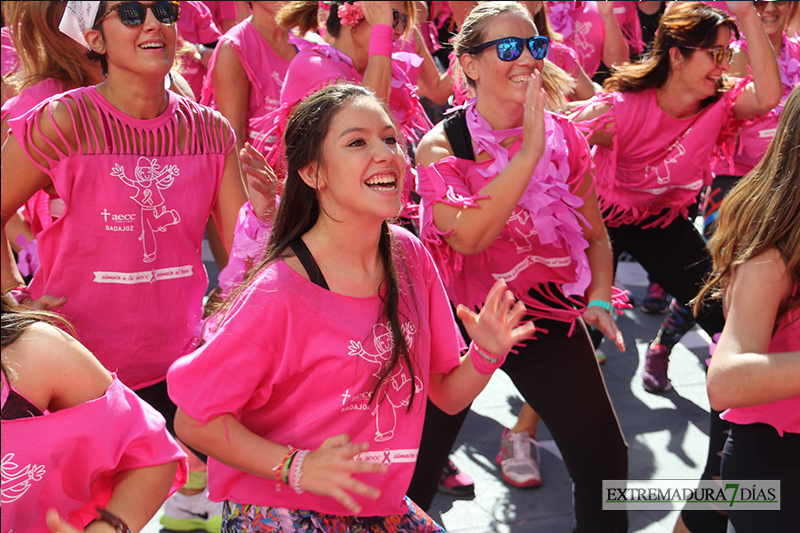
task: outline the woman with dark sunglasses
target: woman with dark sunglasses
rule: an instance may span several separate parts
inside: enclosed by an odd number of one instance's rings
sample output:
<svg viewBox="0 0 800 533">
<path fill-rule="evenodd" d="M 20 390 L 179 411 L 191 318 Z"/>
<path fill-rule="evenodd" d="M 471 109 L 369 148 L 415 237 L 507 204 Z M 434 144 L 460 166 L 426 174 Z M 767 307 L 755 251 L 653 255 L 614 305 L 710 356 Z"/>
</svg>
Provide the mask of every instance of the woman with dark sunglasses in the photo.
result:
<svg viewBox="0 0 800 533">
<path fill-rule="evenodd" d="M 503 278 L 516 298 L 524 302 L 537 327 L 536 339 L 525 341 L 501 368 L 510 376 L 526 401 L 541 415 L 555 439 L 574 484 L 575 528 L 579 531 L 626 531 L 627 513 L 602 511 L 601 490 L 602 479 L 627 479 L 627 449 L 605 387 L 585 325 L 593 325 L 623 344 L 612 318 L 612 268 L 610 246 L 595 198 L 588 145 L 566 118 L 545 111 L 545 99 L 558 90 L 542 86 L 541 72 L 548 42 L 540 37 L 527 9 L 516 2 L 487 2 L 472 9 L 453 45 L 466 83 L 475 91 L 476 99 L 424 137 L 418 152 L 419 191 L 422 198 L 421 237 L 430 250 L 443 277 L 451 302 L 473 308 L 483 303 L 481 291 Z M 440 472 L 468 410 L 451 417 L 429 404 L 420 455 L 409 495 L 423 506 L 429 505 L 437 482 L 430 474 Z M 514 446 L 530 446 L 529 439 L 517 438 Z"/>
<path fill-rule="evenodd" d="M 247 200 L 230 126 L 218 113 L 164 89 L 164 80 L 173 65 L 177 39 L 175 23 L 181 14 L 178 2 L 68 2 L 60 28 L 87 48 L 89 57 L 98 61 L 105 76 L 104 82 L 62 93 L 10 121 L 9 138 L 3 147 L 2 212 L 4 242 L 7 218 L 40 189 L 64 200 L 63 214 L 37 235 L 42 268 L 26 288 L 6 245 L 3 249 L 2 286 L 20 303 L 41 308 L 55 307 L 74 324 L 82 342 L 124 383 L 164 414 L 170 430 L 175 410 L 166 393 L 165 373 L 172 362 L 196 344 L 204 297 L 208 282 L 200 251 L 206 222 L 212 215 L 229 250 L 239 209 Z M 257 214 L 264 216 L 271 199 L 254 197 Z"/>
<path fill-rule="evenodd" d="M 658 284 L 684 306 L 696 295 L 712 266 L 705 241 L 688 218 L 688 210 L 703 187 L 710 184 L 715 163 L 731 156 L 734 136 L 742 121 L 771 111 L 781 100 L 781 82 L 777 60 L 752 2 L 727 2 L 728 8 L 737 18 L 697 1 L 676 6 L 662 17 L 649 60 L 619 67 L 605 83 L 606 94 L 599 95 L 574 118 L 587 134 L 589 142 L 596 145 L 598 196 L 613 247 L 615 263 L 626 250 L 646 269 L 652 281 Z M 737 20 L 748 41 L 753 76 L 734 83 L 727 79 L 730 38 L 739 35 Z M 666 374 L 668 351 L 648 351 L 643 379 L 646 390 L 659 391 L 672 389 Z M 725 517 L 713 511 L 684 511 L 680 523 L 693 531 L 725 531 Z M 717 412 L 712 410 L 708 462 L 702 479 L 710 479 L 720 473 L 716 442 L 724 439 Z M 725 322 L 719 301 L 712 301 L 697 313 L 697 323 L 711 336 L 721 331 Z"/>
</svg>

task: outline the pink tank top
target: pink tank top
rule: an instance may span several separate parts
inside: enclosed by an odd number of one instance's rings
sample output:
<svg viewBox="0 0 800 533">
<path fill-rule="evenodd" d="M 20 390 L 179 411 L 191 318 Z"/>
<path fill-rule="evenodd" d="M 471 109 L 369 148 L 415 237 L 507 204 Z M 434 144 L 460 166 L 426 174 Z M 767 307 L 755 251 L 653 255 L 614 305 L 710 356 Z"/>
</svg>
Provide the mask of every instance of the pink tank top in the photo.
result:
<svg viewBox="0 0 800 533">
<path fill-rule="evenodd" d="M 163 380 L 170 364 L 192 347 L 202 315 L 202 300 L 208 282 L 200 253 L 205 225 L 217 200 L 226 155 L 233 149 L 235 140 L 229 125 L 218 113 L 169 91 L 167 110 L 153 120 L 137 120 L 123 114 L 106 101 L 93 86 L 66 92 L 10 122 L 10 129 L 33 164 L 48 175 L 66 206 L 63 215 L 37 235 L 41 268 L 29 287 L 35 300 L 45 294 L 68 296 L 68 303 L 58 309 L 74 326 L 81 341 L 111 371 L 117 372 L 124 383 L 135 390 Z M 55 131 L 60 138 L 83 140 L 64 153 L 50 140 L 46 140 L 55 156 L 44 153 L 28 141 L 30 135 L 41 135 L 43 116 L 50 115 L 56 102 L 66 105 L 71 115 L 69 129 Z M 98 121 L 85 120 L 96 113 Z M 43 166 L 33 156 L 46 160 Z"/>
<path fill-rule="evenodd" d="M 800 394 L 787 398 L 766 404 L 725 410 L 720 416 L 722 419 L 739 424 L 765 423 L 775 427 L 781 436 L 785 432 L 800 434 Z M 800 307 L 796 307 L 785 313 L 779 322 L 777 329 L 770 342 L 768 353 L 774 353 L 794 351 L 800 350 Z M 800 292 L 800 286 L 795 286 L 794 294 Z"/>
<path fill-rule="evenodd" d="M 588 76 L 592 77 L 597 70 L 601 61 L 605 36 L 605 29 L 595 1 L 579 1 L 577 2 L 547 2 L 547 12 L 548 20 L 553 30 L 561 34 L 564 38 L 564 43 L 576 52 L 580 60 L 581 65 Z"/>
<path fill-rule="evenodd" d="M 615 119 L 613 147 L 597 146 L 595 156 L 597 167 L 596 182 L 599 203 L 607 225 L 613 227 L 628 224 L 641 224 L 653 215 L 660 215 L 645 227 L 665 226 L 681 215 L 685 216 L 688 206 L 692 204 L 702 187 L 710 184 L 712 168 L 717 160 L 732 152 L 732 142 L 739 125 L 733 118 L 733 103 L 751 78 L 747 78 L 723 94 L 719 100 L 689 118 L 674 118 L 661 110 L 656 99 L 657 89 L 651 89 L 635 92 L 598 94 L 592 101 L 613 106 L 608 113 L 594 120 L 576 123 L 577 127 L 587 134 Z"/>
<path fill-rule="evenodd" d="M 261 119 L 280 106 L 281 91 L 290 63 L 276 54 L 248 18 L 230 29 L 221 39 L 209 62 L 209 70 L 212 74 L 216 63 L 219 49 L 224 42 L 229 42 L 246 72 L 250 86 L 250 91 L 247 109 L 248 127 L 248 141 L 254 145 L 273 146 L 278 139 L 276 135 L 267 136 L 261 126 Z M 208 75 L 203 87 L 200 102 L 217 110 L 212 76 Z"/>
</svg>

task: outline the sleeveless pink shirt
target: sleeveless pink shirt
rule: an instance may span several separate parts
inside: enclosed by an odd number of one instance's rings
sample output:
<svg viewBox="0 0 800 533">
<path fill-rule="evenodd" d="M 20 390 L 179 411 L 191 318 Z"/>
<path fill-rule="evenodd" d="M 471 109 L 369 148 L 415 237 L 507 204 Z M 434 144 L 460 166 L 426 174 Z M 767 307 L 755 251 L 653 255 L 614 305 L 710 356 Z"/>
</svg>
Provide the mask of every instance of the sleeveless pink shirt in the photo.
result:
<svg viewBox="0 0 800 533">
<path fill-rule="evenodd" d="M 786 432 L 800 434 L 800 394 L 788 398 L 760 405 L 725 410 L 720 416 L 722 419 L 739 424 L 765 423 L 775 427 L 781 436 Z M 800 307 L 795 307 L 785 314 L 778 323 L 778 327 L 769 344 L 768 353 L 774 353 L 794 351 L 800 350 Z M 795 295 L 800 290 L 800 286 L 795 286 Z"/>
<path fill-rule="evenodd" d="M 29 287 L 34 298 L 47 294 L 69 297 L 68 303 L 56 310 L 70 320 L 83 344 L 111 371 L 117 372 L 123 382 L 135 390 L 163 380 L 170 364 L 191 347 L 202 315 L 202 300 L 208 281 L 200 253 L 205 225 L 216 202 L 226 156 L 234 147 L 234 137 L 227 122 L 218 113 L 167 90 L 168 107 L 158 118 L 140 121 L 123 114 L 104 99 L 93 86 L 67 92 L 10 121 L 10 133 L 16 137 L 33 164 L 48 174 L 66 207 L 62 216 L 38 234 L 41 268 Z M 41 136 L 42 120 L 52 121 L 52 107 L 58 101 L 69 107 L 71 131 L 55 129 L 61 139 L 76 138 L 83 140 L 63 153 L 49 140 L 54 158 L 35 147 L 29 139 Z M 33 155 L 46 160 L 45 166 L 36 162 Z M 96 114 L 99 121 L 86 120 Z"/>
<path fill-rule="evenodd" d="M 290 63 L 276 54 L 248 18 L 232 28 L 222 37 L 209 62 L 209 71 L 212 75 L 207 76 L 202 91 L 200 102 L 217 110 L 212 77 L 219 49 L 224 42 L 229 42 L 246 72 L 250 86 L 250 91 L 247 109 L 248 127 L 248 139 L 251 144 L 263 143 L 270 146 L 278 140 L 276 136 L 260 138 L 265 134 L 258 124 L 260 119 L 279 107 L 281 91 Z"/>
</svg>

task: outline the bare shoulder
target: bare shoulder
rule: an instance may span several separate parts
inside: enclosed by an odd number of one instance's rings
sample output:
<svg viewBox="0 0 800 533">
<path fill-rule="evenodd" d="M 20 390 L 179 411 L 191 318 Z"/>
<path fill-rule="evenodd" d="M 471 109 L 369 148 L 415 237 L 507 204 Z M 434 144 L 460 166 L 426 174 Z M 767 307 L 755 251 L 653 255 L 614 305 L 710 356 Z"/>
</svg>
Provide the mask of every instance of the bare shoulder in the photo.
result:
<svg viewBox="0 0 800 533">
<path fill-rule="evenodd" d="M 786 264 L 777 248 L 771 248 L 751 258 L 735 269 L 731 284 L 737 287 L 748 288 L 761 297 L 768 295 L 778 298 L 784 303 L 789 297 L 793 286 L 793 281 L 787 270 Z"/>
<path fill-rule="evenodd" d="M 44 323 L 35 323 L 28 327 L 24 334 L 13 344 L 3 349 L 3 356 L 16 376 L 15 385 L 20 392 L 44 410 L 55 411 L 73 406 L 102 396 L 112 381 L 111 375 L 85 347 L 65 332 L 51 325 Z"/>
<path fill-rule="evenodd" d="M 418 165 L 424 166 L 428 166 L 446 157 L 454 155 L 452 148 L 444 130 L 443 122 L 440 122 L 423 137 L 418 146 L 416 154 L 416 161 Z"/>
</svg>

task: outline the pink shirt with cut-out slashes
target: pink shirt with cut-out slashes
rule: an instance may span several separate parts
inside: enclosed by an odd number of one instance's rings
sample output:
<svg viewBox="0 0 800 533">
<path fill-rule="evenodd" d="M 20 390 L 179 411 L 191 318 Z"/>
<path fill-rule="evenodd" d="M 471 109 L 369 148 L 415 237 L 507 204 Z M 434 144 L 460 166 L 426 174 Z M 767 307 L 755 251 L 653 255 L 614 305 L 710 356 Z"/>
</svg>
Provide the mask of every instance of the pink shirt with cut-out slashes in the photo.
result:
<svg viewBox="0 0 800 533">
<path fill-rule="evenodd" d="M 400 324 L 413 356 L 414 378 L 403 361 L 378 389 L 375 401 L 369 403 L 381 372 L 387 367 L 395 341 L 381 313 L 381 295 L 363 298 L 343 296 L 310 282 L 279 260 L 262 271 L 234 303 L 216 335 L 197 351 L 180 359 L 169 369 L 168 380 L 170 398 L 192 418 L 205 422 L 219 416 L 233 416 L 254 434 L 279 444 L 315 450 L 330 436 L 347 434 L 352 442 L 368 442 L 370 448 L 355 459 L 389 464 L 389 471 L 382 475 L 353 475 L 357 479 L 382 490 L 376 502 L 353 494 L 365 517 L 403 514 L 407 509 L 403 499 L 413 473 L 420 444 L 430 373 L 447 373 L 459 364 L 459 351 L 465 347 L 454 321 L 452 312 L 434 262 L 419 240 L 405 230 L 391 226 L 395 240 L 400 292 Z M 277 485 L 274 478 L 264 478 L 236 470 L 209 457 L 209 498 L 215 501 L 230 500 L 236 503 L 304 509 L 335 515 L 353 514 L 331 497 L 309 493 L 297 494 L 289 487 Z M 409 410 L 412 388 L 416 394 Z"/>
<path fill-rule="evenodd" d="M 110 371 L 117 372 L 122 382 L 135 390 L 163 380 L 170 364 L 194 345 L 202 313 L 202 299 L 209 282 L 200 256 L 205 225 L 217 200 L 226 155 L 233 149 L 235 140 L 229 125 L 218 113 L 167 90 L 168 108 L 152 121 L 129 118 L 111 105 L 93 86 L 66 92 L 10 122 L 10 129 L 33 164 L 48 175 L 66 207 L 63 215 L 37 235 L 41 268 L 29 286 L 34 299 L 46 294 L 68 297 L 68 302 L 57 310 L 73 324 L 81 341 Z M 67 106 L 71 119 L 55 128 L 57 137 L 82 140 L 79 144 L 69 140 L 66 154 L 48 139 L 53 152 L 50 156 L 31 144 L 31 136 L 41 137 L 42 121 L 51 122 L 55 104 Z M 86 120 L 92 112 L 98 114 L 98 122 Z"/>
<path fill-rule="evenodd" d="M 582 67 L 589 77 L 593 77 L 599 66 L 602 58 L 605 30 L 601 16 L 594 1 L 581 1 L 577 2 L 547 2 L 547 12 L 548 20 L 553 30 L 561 34 L 564 38 L 563 43 L 575 51 L 579 58 Z"/>
</svg>

